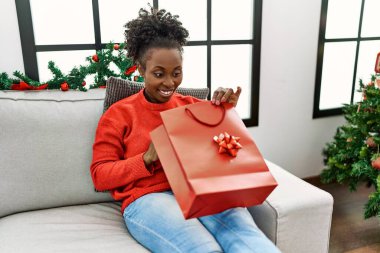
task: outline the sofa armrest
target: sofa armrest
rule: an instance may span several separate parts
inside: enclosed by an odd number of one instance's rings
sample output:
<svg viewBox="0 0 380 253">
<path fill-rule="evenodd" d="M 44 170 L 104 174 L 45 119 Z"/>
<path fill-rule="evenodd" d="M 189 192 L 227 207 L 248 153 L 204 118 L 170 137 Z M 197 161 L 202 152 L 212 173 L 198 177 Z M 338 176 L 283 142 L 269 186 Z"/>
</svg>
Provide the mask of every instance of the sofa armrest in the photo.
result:
<svg viewBox="0 0 380 253">
<path fill-rule="evenodd" d="M 266 161 L 269 168 L 279 185 L 271 194 L 262 205 L 250 207 L 249 210 L 258 226 L 279 248 L 284 253 L 327 253 L 329 248 L 329 242 L 331 222 L 333 207 L 333 197 L 328 193 L 308 183 L 286 171 L 280 167 L 268 161 Z"/>
</svg>

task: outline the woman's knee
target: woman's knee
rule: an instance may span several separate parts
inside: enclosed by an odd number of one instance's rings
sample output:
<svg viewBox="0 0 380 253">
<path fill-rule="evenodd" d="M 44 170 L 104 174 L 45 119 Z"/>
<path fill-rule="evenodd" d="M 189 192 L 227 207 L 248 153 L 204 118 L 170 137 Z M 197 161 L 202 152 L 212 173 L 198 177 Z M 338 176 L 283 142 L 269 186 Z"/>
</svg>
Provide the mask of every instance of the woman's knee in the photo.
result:
<svg viewBox="0 0 380 253">
<path fill-rule="evenodd" d="M 173 195 L 161 193 L 143 197 L 135 201 L 125 210 L 124 215 L 125 222 L 130 233 L 134 238 L 146 247 L 154 252 L 198 252 L 202 253 L 209 252 L 222 252 L 221 248 L 215 239 L 199 221 L 198 219 L 193 219 L 185 220 Z"/>
<path fill-rule="evenodd" d="M 193 224 L 190 226 L 183 226 L 181 229 L 169 226 L 165 227 L 159 227 L 154 224 L 144 224 L 144 222 L 136 221 L 127 218 L 125 219 L 128 230 L 133 237 L 140 243 L 153 252 L 163 252 L 184 253 L 191 252 L 196 253 L 223 252 L 221 248 L 212 235 L 200 224 Z"/>
</svg>

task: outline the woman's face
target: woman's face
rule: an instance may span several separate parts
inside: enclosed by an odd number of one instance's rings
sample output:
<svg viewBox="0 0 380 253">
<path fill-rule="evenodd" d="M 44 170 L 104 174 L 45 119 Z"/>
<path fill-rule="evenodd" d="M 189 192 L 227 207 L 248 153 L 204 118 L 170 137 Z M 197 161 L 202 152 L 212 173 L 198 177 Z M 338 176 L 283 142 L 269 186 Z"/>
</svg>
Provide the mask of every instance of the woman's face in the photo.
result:
<svg viewBox="0 0 380 253">
<path fill-rule="evenodd" d="M 153 103 L 163 103 L 169 101 L 174 92 L 181 83 L 182 81 L 182 57 L 178 49 L 154 48 L 147 51 L 147 55 L 146 60 L 145 69 L 139 66 L 139 70 L 140 74 L 144 77 L 145 87 L 145 94 L 148 100 Z"/>
</svg>

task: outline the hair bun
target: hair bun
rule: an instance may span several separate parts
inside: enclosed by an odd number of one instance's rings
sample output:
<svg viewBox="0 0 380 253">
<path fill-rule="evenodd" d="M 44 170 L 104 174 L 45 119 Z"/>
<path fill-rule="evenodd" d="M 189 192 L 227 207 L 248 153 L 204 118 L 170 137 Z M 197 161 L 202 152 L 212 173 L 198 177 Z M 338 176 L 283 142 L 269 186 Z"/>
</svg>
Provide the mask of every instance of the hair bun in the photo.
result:
<svg viewBox="0 0 380 253">
<path fill-rule="evenodd" d="M 125 29 L 125 38 L 127 54 L 136 62 L 141 62 L 145 53 L 149 48 L 156 47 L 160 47 L 177 48 L 181 51 L 186 42 L 186 40 L 189 35 L 188 31 L 183 27 L 181 22 L 178 19 L 179 15 L 173 15 L 164 9 L 155 9 L 151 6 L 150 12 L 142 8 L 139 10 L 138 17 L 130 21 L 124 25 Z"/>
</svg>

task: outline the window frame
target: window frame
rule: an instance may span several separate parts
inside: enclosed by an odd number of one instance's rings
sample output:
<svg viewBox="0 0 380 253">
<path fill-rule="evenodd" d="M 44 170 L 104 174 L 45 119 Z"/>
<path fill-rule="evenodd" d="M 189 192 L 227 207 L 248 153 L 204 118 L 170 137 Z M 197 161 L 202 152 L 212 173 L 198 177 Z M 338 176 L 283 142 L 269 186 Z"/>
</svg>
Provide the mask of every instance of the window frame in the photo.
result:
<svg viewBox="0 0 380 253">
<path fill-rule="evenodd" d="M 60 51 L 89 50 L 101 50 L 107 45 L 101 42 L 101 34 L 99 8 L 99 4 L 98 0 L 92 0 L 92 5 L 95 39 L 95 44 L 71 44 L 49 45 L 36 45 L 34 35 L 32 17 L 30 4 L 30 0 L 15 0 L 16 6 L 23 57 L 24 62 L 25 74 L 35 80 L 39 80 L 37 57 L 37 52 Z M 212 0 L 207 0 L 207 39 L 199 41 L 188 41 L 186 46 L 206 46 L 207 50 L 207 87 L 211 90 L 211 49 L 213 45 L 232 45 L 247 44 L 252 45 L 252 51 L 251 62 L 252 68 L 251 72 L 250 117 L 242 120 L 247 127 L 258 126 L 259 98 L 260 65 L 261 47 L 262 4 L 262 0 L 253 0 L 253 29 L 252 39 L 248 40 L 211 40 L 211 30 Z M 159 8 L 159 0 L 153 0 L 153 7 Z M 208 98 L 211 99 L 211 91 Z"/>
<path fill-rule="evenodd" d="M 313 111 L 313 119 L 318 118 L 330 116 L 343 115 L 343 104 L 342 107 L 327 109 L 320 110 L 319 108 L 321 91 L 321 87 L 323 63 L 324 49 L 325 43 L 334 42 L 356 42 L 355 60 L 354 65 L 353 76 L 352 80 L 350 104 L 352 104 L 354 99 L 356 83 L 357 83 L 356 76 L 357 73 L 358 59 L 360 48 L 360 43 L 363 41 L 380 40 L 380 37 L 361 37 L 362 25 L 365 4 L 365 0 L 361 0 L 361 7 L 359 19 L 359 24 L 357 37 L 351 38 L 325 39 L 327 19 L 328 8 L 328 4 L 329 0 L 322 0 L 321 8 L 320 23 L 319 39 L 318 43 L 317 62 L 316 74 L 315 81 L 314 102 Z"/>
</svg>

